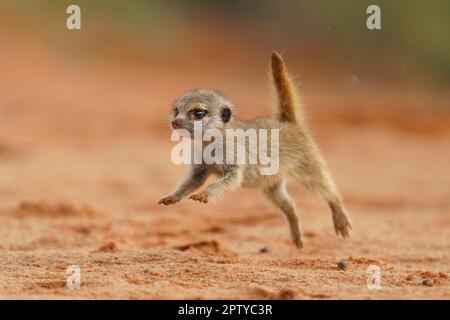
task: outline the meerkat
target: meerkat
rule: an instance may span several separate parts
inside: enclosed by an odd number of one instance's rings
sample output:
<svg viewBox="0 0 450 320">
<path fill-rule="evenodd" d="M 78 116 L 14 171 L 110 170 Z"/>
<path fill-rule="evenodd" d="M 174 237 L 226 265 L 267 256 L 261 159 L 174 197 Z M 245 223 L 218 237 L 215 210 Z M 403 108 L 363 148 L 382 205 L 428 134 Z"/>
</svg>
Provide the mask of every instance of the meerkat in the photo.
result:
<svg viewBox="0 0 450 320">
<path fill-rule="evenodd" d="M 335 232 L 344 238 L 348 237 L 351 229 L 351 221 L 343 206 L 341 197 L 330 175 L 325 162 L 308 129 L 297 94 L 296 88 L 279 53 L 273 52 L 271 58 L 271 74 L 277 98 L 277 110 L 276 115 L 270 118 L 257 118 L 251 121 L 242 121 L 235 117 L 233 103 L 218 91 L 206 89 L 197 89 L 189 91 L 177 99 L 173 105 L 173 112 L 171 116 L 171 125 L 174 130 L 182 128 L 192 133 L 194 129 L 194 121 L 201 121 L 201 125 L 204 130 L 213 128 L 225 132 L 228 128 L 236 129 L 260 128 L 269 129 L 275 128 L 279 130 L 279 169 L 277 173 L 272 175 L 261 175 L 258 169 L 260 164 L 211 164 L 201 163 L 192 165 L 187 176 L 173 193 L 161 199 L 158 204 L 171 205 L 190 195 L 189 199 L 203 203 L 207 203 L 241 186 L 261 189 L 264 195 L 286 216 L 290 229 L 291 238 L 298 249 L 303 247 L 302 235 L 296 207 L 286 190 L 286 181 L 290 179 L 298 181 L 308 189 L 318 194 L 327 202 L 332 214 Z M 202 191 L 195 193 L 212 174 L 220 176 L 218 180 L 208 186 Z"/>
</svg>

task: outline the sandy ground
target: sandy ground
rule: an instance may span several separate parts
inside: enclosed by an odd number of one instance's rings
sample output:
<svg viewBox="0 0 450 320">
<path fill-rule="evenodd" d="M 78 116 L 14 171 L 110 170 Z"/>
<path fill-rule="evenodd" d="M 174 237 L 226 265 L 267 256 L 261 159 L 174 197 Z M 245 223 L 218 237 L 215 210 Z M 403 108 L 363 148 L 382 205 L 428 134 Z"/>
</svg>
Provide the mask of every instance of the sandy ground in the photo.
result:
<svg viewBox="0 0 450 320">
<path fill-rule="evenodd" d="M 305 84 L 306 108 L 314 133 L 340 188 L 354 224 L 352 237 L 345 241 L 334 234 L 330 212 L 322 201 L 293 182 L 289 188 L 300 209 L 300 217 L 305 237 L 305 248 L 299 252 L 290 242 L 286 220 L 255 190 L 240 190 L 212 204 L 204 205 L 188 200 L 167 208 L 156 204 L 158 200 L 169 193 L 186 169 L 170 163 L 169 131 L 166 121 L 171 101 L 185 89 L 203 83 L 223 89 L 238 104 L 238 114 L 248 118 L 269 112 L 263 65 L 252 81 L 231 71 L 215 76 L 207 72 L 179 72 L 154 65 L 141 68 L 125 68 L 119 64 L 64 61 L 44 50 L 9 41 L 0 52 L 0 185 L 0 297 L 11 299 L 71 298 L 105 299 L 210 299 L 450 299 L 450 139 L 448 101 L 428 95 L 405 99 L 392 95 L 361 95 L 358 90 L 345 88 L 324 94 L 323 87 Z M 366 288 L 366 267 L 377 264 L 382 271 L 380 291 Z M 77 264 L 81 271 L 81 290 L 66 289 L 66 268 Z M 336 264 L 343 258 L 349 263 L 346 270 L 339 270 Z M 416 105 L 425 105 L 434 112 L 425 111 Z"/>
</svg>

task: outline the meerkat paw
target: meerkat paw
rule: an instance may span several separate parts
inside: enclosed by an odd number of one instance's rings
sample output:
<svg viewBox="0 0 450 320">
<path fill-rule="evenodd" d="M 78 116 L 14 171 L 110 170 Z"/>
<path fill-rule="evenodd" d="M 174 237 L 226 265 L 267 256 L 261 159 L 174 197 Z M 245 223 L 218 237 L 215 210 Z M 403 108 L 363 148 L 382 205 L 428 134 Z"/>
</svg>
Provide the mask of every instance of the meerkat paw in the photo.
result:
<svg viewBox="0 0 450 320">
<path fill-rule="evenodd" d="M 348 216 L 344 213 L 340 214 L 335 214 L 333 215 L 333 219 L 335 231 L 337 235 L 341 235 L 344 239 L 345 238 L 350 236 L 350 231 L 352 228 L 350 220 Z"/>
<path fill-rule="evenodd" d="M 158 204 L 163 204 L 167 206 L 168 205 L 174 204 L 180 201 L 180 199 L 174 195 L 170 195 L 166 197 L 165 197 L 160 200 L 159 200 Z"/>
<path fill-rule="evenodd" d="M 206 192 L 199 192 L 201 193 L 194 194 L 189 197 L 189 199 L 190 199 L 204 203 L 208 203 L 208 201 L 210 197 L 208 193 Z"/>
</svg>

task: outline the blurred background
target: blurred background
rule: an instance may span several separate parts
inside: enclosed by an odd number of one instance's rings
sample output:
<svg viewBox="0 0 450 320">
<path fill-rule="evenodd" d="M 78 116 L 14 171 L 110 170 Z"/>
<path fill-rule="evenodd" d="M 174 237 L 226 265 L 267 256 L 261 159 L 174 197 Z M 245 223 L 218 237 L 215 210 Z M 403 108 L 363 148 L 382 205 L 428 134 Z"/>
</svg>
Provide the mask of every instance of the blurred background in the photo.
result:
<svg viewBox="0 0 450 320">
<path fill-rule="evenodd" d="M 119 108 L 133 109 L 136 104 L 151 106 L 166 107 L 182 91 L 191 87 L 204 86 L 215 87 L 231 95 L 245 118 L 254 114 L 250 107 L 254 105 L 267 105 L 268 94 L 260 92 L 260 88 L 266 85 L 269 53 L 275 49 L 284 53 L 292 71 L 297 78 L 305 99 L 317 103 L 311 110 L 329 102 L 321 99 L 345 99 L 344 107 L 328 106 L 335 112 L 354 106 L 354 117 L 347 116 L 345 121 L 378 121 L 381 116 L 370 113 L 382 105 L 392 114 L 399 113 L 397 125 L 423 131 L 435 130 L 426 122 L 417 126 L 406 123 L 403 107 L 420 111 L 448 109 L 450 74 L 450 43 L 447 36 L 450 25 L 448 1 L 419 1 L 412 4 L 408 1 L 348 1 L 341 3 L 331 0 L 317 2 L 307 1 L 232 0 L 228 1 L 146 1 L 142 0 L 120 1 L 76 1 L 82 12 L 82 30 L 69 31 L 65 27 L 67 6 L 76 2 L 70 1 L 6 1 L 0 4 L 0 18 L 3 64 L 3 99 L 25 99 L 33 90 L 53 94 L 73 93 L 71 100 L 79 100 L 91 88 L 80 89 L 97 75 L 114 82 L 116 78 L 131 77 L 123 86 L 141 86 L 148 95 L 146 100 L 133 97 L 133 103 L 121 101 L 128 96 L 122 93 L 114 101 Z M 371 4 L 379 4 L 382 12 L 382 30 L 368 30 L 366 26 L 366 8 Z M 53 90 L 54 85 L 47 81 L 55 73 L 62 73 L 74 83 L 61 90 Z M 19 95 L 5 88 L 9 85 L 23 89 Z M 91 104 L 100 95 L 79 102 L 84 105 Z M 356 110 L 363 104 L 365 110 Z M 99 101 L 99 106 L 109 102 Z"/>
<path fill-rule="evenodd" d="M 450 5 L 448 1 L 438 0 L 430 4 L 423 0 L 412 4 L 408 1 L 367 1 L 353 0 L 343 3 L 327 0 L 316 3 L 309 1 L 232 0 L 228 1 L 168 1 L 133 0 L 125 2 L 116 0 L 78 1 L 6 1 L 2 5 L 2 29 L 19 29 L 37 37 L 43 45 L 49 46 L 62 56 L 83 59 L 101 56 L 132 64 L 140 64 L 144 61 L 151 62 L 151 58 L 171 63 L 181 63 L 187 58 L 191 65 L 200 66 L 209 63 L 219 66 L 237 59 L 243 63 L 243 67 L 252 61 L 257 65 L 265 52 L 277 47 L 288 52 L 306 67 L 312 65 L 316 67 L 323 66 L 325 72 L 346 70 L 359 75 L 365 80 L 400 81 L 415 80 L 422 84 L 439 85 L 445 89 L 449 82 L 450 74 L 450 45 L 446 35 L 450 27 L 448 16 Z M 66 15 L 62 13 L 69 4 L 78 4 L 83 10 L 83 32 L 68 33 L 63 27 Z M 371 4 L 378 4 L 382 9 L 382 31 L 370 31 L 365 27 L 366 9 Z M 427 75 L 429 79 L 420 81 L 414 77 L 418 72 Z M 380 65 L 384 67 L 383 72 L 379 70 Z"/>
<path fill-rule="evenodd" d="M 71 264 L 83 264 L 83 280 L 90 289 L 70 294 L 84 298 L 175 297 L 255 298 L 250 288 L 262 280 L 276 290 L 292 284 L 295 297 L 360 298 L 367 259 L 349 260 L 360 279 L 344 273 L 328 277 L 337 257 L 357 256 L 381 259 L 384 281 L 390 290 L 364 294 L 370 298 L 448 298 L 448 285 L 417 291 L 409 288 L 422 283 L 413 279 L 419 274 L 423 279 L 436 276 L 436 283 L 447 281 L 439 272 L 448 272 L 450 240 L 450 40 L 450 0 L 419 1 L 335 0 L 311 1 L 227 0 L 156 1 L 82 0 L 1 0 L 0 11 L 0 266 L 0 297 L 60 297 L 68 294 L 60 280 L 68 262 L 67 253 L 75 252 Z M 159 207 L 156 202 L 172 190 L 186 169 L 170 162 L 170 131 L 167 120 L 175 97 L 194 87 L 210 87 L 220 90 L 236 104 L 237 116 L 246 119 L 271 114 L 272 108 L 268 70 L 271 50 L 280 51 L 297 82 L 309 123 L 335 178 L 355 226 L 351 241 L 342 241 L 335 237 L 327 205 L 294 183 L 289 188 L 300 209 L 307 244 L 301 255 L 313 264 L 298 263 L 299 252 L 292 246 L 284 219 L 253 190 L 243 190 L 204 207 L 188 200 L 171 207 Z M 200 270 L 196 277 L 184 270 L 190 253 L 189 244 L 199 241 L 215 259 L 232 254 L 246 259 L 239 261 L 239 272 L 246 275 L 239 279 L 228 278 L 236 264 L 189 263 L 192 270 Z M 115 256 L 123 260 L 120 267 L 102 272 L 94 252 L 121 252 Z M 73 3 L 81 7 L 81 30 L 66 29 L 67 7 Z M 366 29 L 367 7 L 373 3 L 381 7 L 381 30 Z M 157 260 L 148 261 L 148 254 L 130 259 L 129 253 L 147 249 L 162 253 Z M 150 280 L 140 271 L 147 262 L 158 271 Z M 310 297 L 296 289 L 297 283 L 314 284 Z M 256 290 L 256 297 L 271 297 L 265 290 Z M 268 256 L 259 254 L 262 245 L 268 246 Z M 269 271 L 259 259 L 271 259 Z M 187 252 L 173 251 L 181 245 Z M 149 297 L 148 288 L 157 288 Z"/>
<path fill-rule="evenodd" d="M 450 27 L 449 1 L 415 2 L 413 6 L 409 1 L 275 1 L 139 1 L 4 1 L 0 5 L 0 110 L 2 122 L 0 129 L 0 154 L 6 161 L 11 158 L 18 172 L 4 166 L 4 190 L 9 190 L 8 183 L 16 186 L 17 197 L 23 192 L 40 197 L 42 190 L 52 189 L 55 196 L 71 197 L 80 193 L 97 194 L 95 186 L 65 194 L 60 174 L 69 174 L 80 179 L 74 188 L 84 184 L 83 168 L 90 172 L 89 177 L 101 175 L 91 164 L 104 165 L 103 159 L 122 167 L 142 161 L 142 173 L 136 165 L 136 176 L 153 185 L 174 181 L 172 177 L 160 177 L 161 170 L 167 170 L 170 144 L 167 119 L 172 101 L 184 91 L 196 87 L 211 87 L 221 90 L 236 104 L 238 116 L 248 119 L 261 115 L 269 115 L 272 111 L 268 74 L 270 51 L 275 50 L 282 52 L 291 72 L 296 78 L 310 123 L 324 149 L 334 147 L 339 136 L 368 133 L 361 145 L 369 149 L 359 150 L 348 144 L 359 155 L 373 159 L 371 152 L 382 145 L 387 151 L 399 147 L 389 145 L 397 140 L 426 138 L 434 142 L 426 146 L 442 152 L 438 141 L 448 141 L 450 102 L 450 44 L 447 34 Z M 53 175 L 53 184 L 36 176 L 37 191 L 17 184 L 17 176 L 27 175 L 16 158 L 28 153 L 37 166 L 53 162 L 48 169 L 61 171 Z M 381 9 L 381 30 L 367 30 L 367 6 L 377 3 Z M 81 7 L 81 30 L 68 30 L 66 9 L 72 3 Z M 97 162 L 78 158 L 91 149 L 99 152 Z M 387 190 L 382 182 L 384 193 L 399 186 L 394 178 Z M 72 164 L 65 164 L 66 157 L 76 150 L 81 153 L 71 155 Z M 410 146 L 409 152 L 419 152 L 420 146 Z M 148 158 L 157 156 L 153 164 L 147 165 Z M 347 146 L 334 150 L 343 155 Z M 5 201 L 14 203 L 15 197 L 6 197 Z"/>
</svg>

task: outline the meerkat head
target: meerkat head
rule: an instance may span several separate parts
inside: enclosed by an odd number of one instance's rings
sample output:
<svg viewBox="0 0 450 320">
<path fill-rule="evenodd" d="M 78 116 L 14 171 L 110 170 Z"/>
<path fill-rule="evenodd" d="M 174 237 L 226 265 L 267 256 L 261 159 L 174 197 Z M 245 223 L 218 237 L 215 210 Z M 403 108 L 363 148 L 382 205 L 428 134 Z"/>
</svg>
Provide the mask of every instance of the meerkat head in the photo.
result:
<svg viewBox="0 0 450 320">
<path fill-rule="evenodd" d="M 201 122 L 203 132 L 204 130 L 211 129 L 221 129 L 225 127 L 228 122 L 233 118 L 233 107 L 232 103 L 217 91 L 205 89 L 197 89 L 186 92 L 173 103 L 173 109 L 170 121 L 173 129 L 185 129 L 192 133 L 194 132 L 194 122 Z"/>
</svg>

